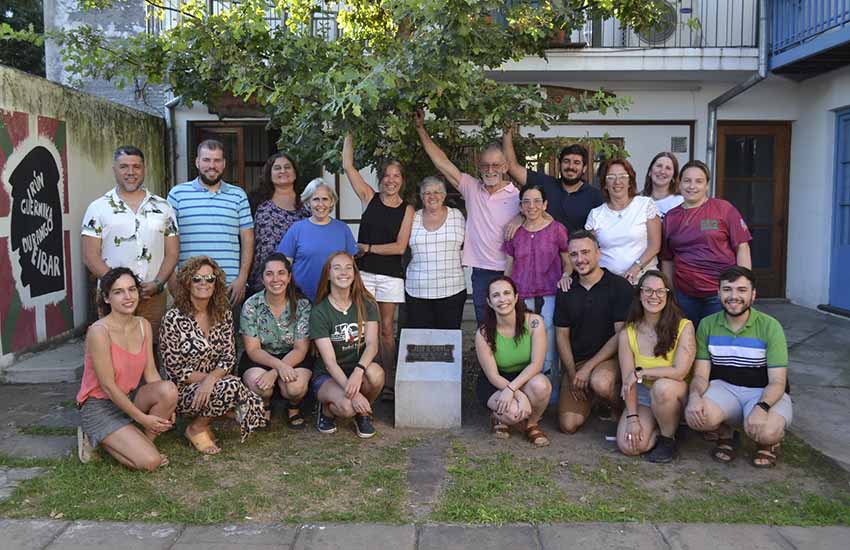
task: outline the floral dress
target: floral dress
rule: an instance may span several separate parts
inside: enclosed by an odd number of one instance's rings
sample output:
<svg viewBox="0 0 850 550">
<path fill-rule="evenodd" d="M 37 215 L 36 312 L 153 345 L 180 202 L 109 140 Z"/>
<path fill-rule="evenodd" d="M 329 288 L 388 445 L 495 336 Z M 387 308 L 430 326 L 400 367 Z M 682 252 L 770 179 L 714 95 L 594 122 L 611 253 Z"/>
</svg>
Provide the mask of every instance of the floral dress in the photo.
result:
<svg viewBox="0 0 850 550">
<path fill-rule="evenodd" d="M 271 200 L 267 200 L 259 205 L 256 212 L 254 229 L 255 239 L 254 259 L 248 282 L 250 292 L 257 292 L 263 288 L 262 275 L 263 265 L 266 257 L 273 253 L 288 229 L 297 221 L 310 217 L 310 211 L 304 206 L 297 210 L 286 210 L 280 207 Z"/>
<path fill-rule="evenodd" d="M 205 335 L 193 316 L 186 315 L 177 308 L 172 308 L 164 316 L 160 333 L 160 348 L 164 367 L 169 378 L 178 386 L 177 414 L 192 416 L 219 417 L 234 409 L 240 426 L 242 442 L 253 431 L 266 425 L 262 399 L 247 388 L 232 372 L 236 360 L 232 316 L 230 310 L 226 311 L 224 318 L 210 328 L 209 335 Z M 217 382 L 206 404 L 200 410 L 192 407 L 199 383 L 189 383 L 189 377 L 194 372 L 209 373 L 218 368 L 224 369 L 228 373 Z"/>
</svg>

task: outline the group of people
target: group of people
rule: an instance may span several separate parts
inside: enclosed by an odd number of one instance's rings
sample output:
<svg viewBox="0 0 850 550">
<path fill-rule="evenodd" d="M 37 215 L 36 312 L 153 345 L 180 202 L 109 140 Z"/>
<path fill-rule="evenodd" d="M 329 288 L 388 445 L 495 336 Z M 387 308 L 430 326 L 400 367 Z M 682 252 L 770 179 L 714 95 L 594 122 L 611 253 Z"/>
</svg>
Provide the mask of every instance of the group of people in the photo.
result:
<svg viewBox="0 0 850 550">
<path fill-rule="evenodd" d="M 252 205 L 243 189 L 221 180 L 226 164 L 223 145 L 211 139 L 198 145 L 196 179 L 173 187 L 165 201 L 144 189 L 144 155 L 136 147 L 119 147 L 112 162 L 117 186 L 89 206 L 82 225 L 85 264 L 98 279 L 101 317 L 88 331 L 84 377 L 77 400 L 81 411 L 80 450 L 83 459 L 98 445 L 131 468 L 153 470 L 168 461 L 156 450 L 155 437 L 174 426 L 176 414 L 190 418 L 183 434 L 202 454 L 220 452 L 210 421 L 229 415 L 239 423 L 243 439 L 269 421 L 269 403 L 276 388 L 287 402 L 287 425 L 296 430 L 306 425 L 301 406 L 309 391 L 318 401 L 316 428 L 323 433 L 335 433 L 338 418 L 351 418 L 358 437 L 373 436 L 372 405 L 379 396 L 393 400 L 396 305 L 405 304 L 405 328 L 460 329 L 467 293 L 464 266 L 471 268 L 476 321 L 475 348 L 480 370 L 475 395 L 490 412 L 494 436 L 506 439 L 515 425 L 535 447 L 551 443 L 539 424 L 549 405 L 556 403 L 560 430 L 572 434 L 587 420 L 594 405 L 605 402 L 619 421 L 615 440 L 626 455 L 647 454 L 650 461 L 669 462 L 676 453 L 675 435 L 681 422 L 717 440 L 711 456 L 724 463 L 735 459 L 738 425 L 759 445 L 752 465 L 769 468 L 792 417 L 787 385 L 787 347 L 778 321 L 750 307 L 755 296 L 747 225 L 731 203 L 709 196 L 709 169 L 695 160 L 680 169 L 673 153 L 659 153 L 651 162 L 640 194 L 634 170 L 627 159 L 610 159 L 599 168 L 601 190 L 587 183 L 588 150 L 576 144 L 560 151 L 558 177 L 527 169 L 515 156 L 511 131 L 478 155 L 479 178 L 462 172 L 430 138 L 420 111 L 414 123 L 423 148 L 443 178 L 428 176 L 418 185 L 422 208 L 418 211 L 403 198 L 404 166 L 393 160 L 379 167 L 377 192 L 365 181 L 355 163 L 353 137 L 345 136 L 342 158 L 346 176 L 363 208 L 358 238 L 331 214 L 338 200 L 336 190 L 319 178 L 300 188 L 295 160 L 281 151 L 265 164 L 259 199 Z M 467 215 L 446 205 L 446 182 L 461 192 Z M 236 358 L 235 332 L 240 332 L 245 352 Z M 154 352 L 155 341 L 166 379 L 160 379 Z M 173 296 L 174 306 L 165 312 L 165 286 Z"/>
</svg>

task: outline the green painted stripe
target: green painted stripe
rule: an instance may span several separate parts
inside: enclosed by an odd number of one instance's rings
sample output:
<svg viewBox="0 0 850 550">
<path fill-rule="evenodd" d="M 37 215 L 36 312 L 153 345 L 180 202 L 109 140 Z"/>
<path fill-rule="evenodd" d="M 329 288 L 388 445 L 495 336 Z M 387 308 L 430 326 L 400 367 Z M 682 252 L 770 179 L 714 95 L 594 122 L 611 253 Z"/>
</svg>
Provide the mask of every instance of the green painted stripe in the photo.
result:
<svg viewBox="0 0 850 550">
<path fill-rule="evenodd" d="M 0 333 L 0 338 L 2 341 L 3 354 L 12 353 L 12 342 L 15 332 L 17 321 L 21 311 L 21 301 L 17 289 L 13 287 L 14 288 L 12 297 L 2 329 L 2 333 Z"/>
<path fill-rule="evenodd" d="M 13 149 L 12 143 L 7 129 L 1 118 L 0 120 L 0 148 L 4 153 L 7 160 L 12 153 Z"/>
<path fill-rule="evenodd" d="M 62 152 L 66 142 L 66 124 L 64 121 L 60 121 L 58 125 L 56 130 L 56 134 L 54 138 L 54 142 L 57 148 L 60 153 Z"/>
</svg>

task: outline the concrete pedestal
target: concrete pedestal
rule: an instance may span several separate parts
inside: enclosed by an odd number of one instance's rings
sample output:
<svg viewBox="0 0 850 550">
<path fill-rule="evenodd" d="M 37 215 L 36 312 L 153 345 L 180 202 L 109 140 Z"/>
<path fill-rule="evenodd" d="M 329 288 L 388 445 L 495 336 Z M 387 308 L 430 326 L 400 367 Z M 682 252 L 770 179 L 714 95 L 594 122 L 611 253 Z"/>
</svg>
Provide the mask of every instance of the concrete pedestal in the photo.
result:
<svg viewBox="0 0 850 550">
<path fill-rule="evenodd" d="M 462 334 L 460 330 L 403 329 L 401 334 L 395 386 L 395 427 L 432 428 L 437 429 L 461 427 Z M 451 362 L 437 361 L 408 362 L 409 347 L 411 346 L 453 346 Z"/>
</svg>

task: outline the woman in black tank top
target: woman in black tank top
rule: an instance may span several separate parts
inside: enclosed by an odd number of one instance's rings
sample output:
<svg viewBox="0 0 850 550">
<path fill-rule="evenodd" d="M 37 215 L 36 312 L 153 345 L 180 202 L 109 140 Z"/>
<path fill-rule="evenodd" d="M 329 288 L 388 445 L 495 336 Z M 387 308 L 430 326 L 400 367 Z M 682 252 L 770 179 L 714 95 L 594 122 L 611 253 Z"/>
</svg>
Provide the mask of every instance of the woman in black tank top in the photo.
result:
<svg viewBox="0 0 850 550">
<path fill-rule="evenodd" d="M 359 253 L 357 262 L 365 285 L 377 300 L 380 312 L 380 359 L 387 376 L 383 399 L 391 400 L 393 395 L 396 348 L 394 323 L 396 303 L 404 303 L 404 289 L 402 257 L 408 245 L 414 214 L 414 208 L 405 202 L 400 193 L 404 183 L 403 167 L 400 162 L 393 160 L 386 161 L 378 171 L 379 192 L 375 191 L 364 179 L 355 165 L 353 140 L 350 134 L 345 137 L 343 151 L 343 166 L 350 184 L 360 199 L 363 210 L 358 238 Z"/>
</svg>

